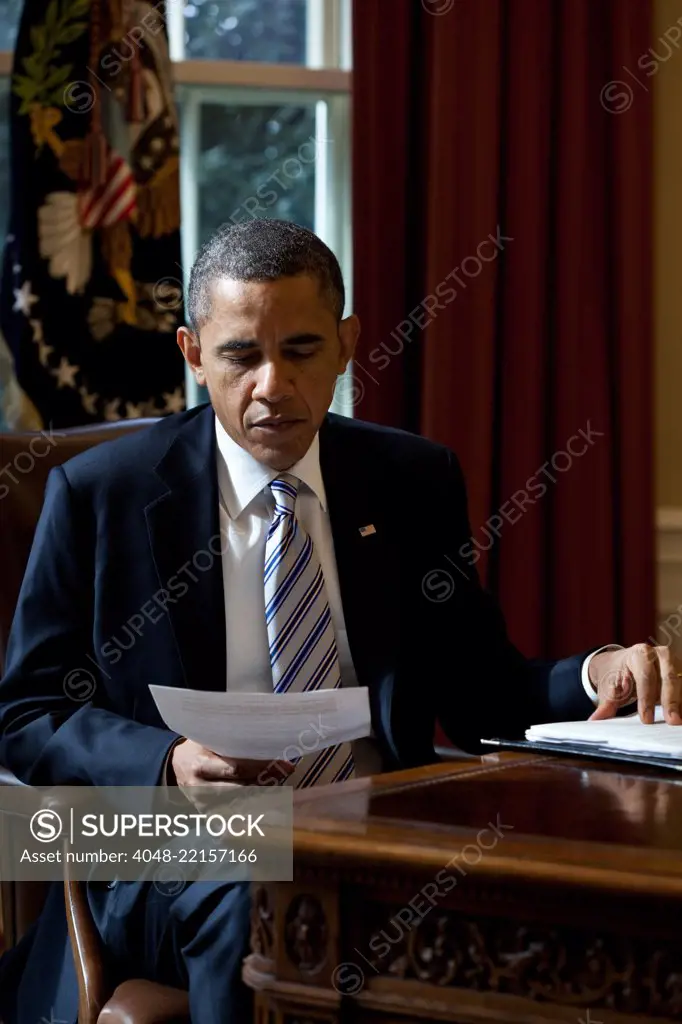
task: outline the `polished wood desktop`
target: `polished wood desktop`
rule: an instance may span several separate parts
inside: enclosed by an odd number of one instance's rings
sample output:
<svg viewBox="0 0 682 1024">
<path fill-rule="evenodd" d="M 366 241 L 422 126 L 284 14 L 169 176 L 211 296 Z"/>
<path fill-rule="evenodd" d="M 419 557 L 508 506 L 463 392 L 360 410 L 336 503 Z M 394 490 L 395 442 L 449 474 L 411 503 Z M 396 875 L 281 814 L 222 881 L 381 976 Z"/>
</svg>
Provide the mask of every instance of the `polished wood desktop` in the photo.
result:
<svg viewBox="0 0 682 1024">
<path fill-rule="evenodd" d="M 498 753 L 296 793 L 294 880 L 290 883 L 257 883 L 253 890 L 251 953 L 244 966 L 244 979 L 255 991 L 256 1024 L 346 1024 L 415 1024 L 423 1021 L 616 1024 L 682 1019 L 682 774 L 547 756 Z"/>
</svg>

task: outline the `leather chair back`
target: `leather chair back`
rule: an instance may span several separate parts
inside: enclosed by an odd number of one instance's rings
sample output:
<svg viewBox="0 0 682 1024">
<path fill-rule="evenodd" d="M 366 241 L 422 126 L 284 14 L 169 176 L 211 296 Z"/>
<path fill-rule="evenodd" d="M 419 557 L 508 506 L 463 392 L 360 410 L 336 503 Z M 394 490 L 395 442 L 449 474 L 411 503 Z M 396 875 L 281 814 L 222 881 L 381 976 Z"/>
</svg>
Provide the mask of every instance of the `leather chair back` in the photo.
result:
<svg viewBox="0 0 682 1024">
<path fill-rule="evenodd" d="M 42 505 L 47 477 L 51 469 L 92 446 L 133 432 L 155 423 L 155 419 L 139 419 L 90 426 L 32 433 L 0 433 L 0 675 L 4 668 L 9 633 L 17 599 Z M 42 909 L 48 884 L 32 882 L 1 882 L 0 887 L 0 945 L 11 946 L 22 936 Z M 0 784 L 10 775 L 0 765 Z"/>
</svg>

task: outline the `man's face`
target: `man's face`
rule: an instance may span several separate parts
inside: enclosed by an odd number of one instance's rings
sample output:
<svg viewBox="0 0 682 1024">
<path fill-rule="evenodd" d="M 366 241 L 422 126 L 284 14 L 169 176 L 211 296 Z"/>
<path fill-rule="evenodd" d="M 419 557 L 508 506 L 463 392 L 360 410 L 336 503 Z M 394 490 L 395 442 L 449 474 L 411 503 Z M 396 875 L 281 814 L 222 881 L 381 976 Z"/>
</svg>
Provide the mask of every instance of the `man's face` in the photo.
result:
<svg viewBox="0 0 682 1024">
<path fill-rule="evenodd" d="M 306 453 L 331 403 L 336 377 L 344 371 L 354 351 L 360 328 L 356 316 L 338 322 L 316 279 L 303 275 L 262 282 L 242 282 L 222 277 L 212 285 L 210 318 L 201 326 L 199 339 L 184 327 L 178 331 L 178 342 L 199 383 L 206 385 L 217 417 L 229 435 L 260 462 L 280 471 L 288 469 Z"/>
</svg>

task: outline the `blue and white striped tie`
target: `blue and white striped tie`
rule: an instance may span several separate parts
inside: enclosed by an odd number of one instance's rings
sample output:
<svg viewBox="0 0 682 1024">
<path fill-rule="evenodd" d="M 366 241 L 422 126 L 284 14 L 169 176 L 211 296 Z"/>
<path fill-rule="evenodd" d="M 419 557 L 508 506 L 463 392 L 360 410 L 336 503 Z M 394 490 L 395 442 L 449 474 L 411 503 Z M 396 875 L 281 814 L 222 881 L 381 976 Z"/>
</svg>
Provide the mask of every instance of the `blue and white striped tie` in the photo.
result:
<svg viewBox="0 0 682 1024">
<path fill-rule="evenodd" d="M 300 480 L 285 472 L 272 481 L 270 486 L 275 502 L 274 516 L 267 535 L 264 568 L 265 608 L 274 693 L 299 692 L 340 687 L 341 681 L 338 653 L 322 570 L 311 540 L 294 515 Z M 354 766 L 350 742 L 302 756 L 286 784 L 302 787 L 345 780 L 353 776 Z"/>
</svg>

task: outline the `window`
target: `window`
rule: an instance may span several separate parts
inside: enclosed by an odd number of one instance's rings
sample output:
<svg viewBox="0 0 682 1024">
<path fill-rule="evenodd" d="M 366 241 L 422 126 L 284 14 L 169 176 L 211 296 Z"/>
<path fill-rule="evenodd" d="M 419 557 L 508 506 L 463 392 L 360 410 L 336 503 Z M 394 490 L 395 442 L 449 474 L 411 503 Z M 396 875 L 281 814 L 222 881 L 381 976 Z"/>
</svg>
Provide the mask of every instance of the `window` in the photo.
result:
<svg viewBox="0 0 682 1024">
<path fill-rule="evenodd" d="M 189 267 L 197 248 L 221 223 L 268 216 L 294 220 L 315 230 L 338 255 L 349 289 L 350 285 L 349 109 L 350 65 L 349 0 L 191 0 L 168 5 L 170 39 L 181 115 L 181 158 L 184 266 Z M 351 386 L 343 379 L 337 389 L 334 410 L 351 413 Z M 188 382 L 188 401 L 197 400 L 193 382 Z"/>
<path fill-rule="evenodd" d="M 185 56 L 189 59 L 209 59 L 237 60 L 304 65 L 308 63 L 307 44 L 310 21 L 308 0 L 207 0 L 187 0 L 184 11 L 184 36 Z"/>
<path fill-rule="evenodd" d="M 1 0 L 0 5 L 0 51 L 11 52 L 15 43 L 21 10 L 23 4 L 22 0 Z M 9 69 L 3 69 L 5 74 Z"/>
<path fill-rule="evenodd" d="M 181 181 L 183 265 L 187 271 L 198 248 L 219 224 L 269 216 L 294 220 L 313 228 L 338 255 L 351 299 L 349 113 L 350 65 L 350 0 L 166 0 L 166 10 L 181 126 Z M 23 0 L 0 0 L 0 195 L 8 195 L 8 123 L 7 108 L 11 54 Z M 335 398 L 334 411 L 351 413 L 351 383 L 342 379 Z M 199 397 L 193 380 L 188 380 L 188 404 L 194 404 Z M 5 235 L 4 216 L 0 225 L 0 241 Z"/>
</svg>

